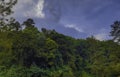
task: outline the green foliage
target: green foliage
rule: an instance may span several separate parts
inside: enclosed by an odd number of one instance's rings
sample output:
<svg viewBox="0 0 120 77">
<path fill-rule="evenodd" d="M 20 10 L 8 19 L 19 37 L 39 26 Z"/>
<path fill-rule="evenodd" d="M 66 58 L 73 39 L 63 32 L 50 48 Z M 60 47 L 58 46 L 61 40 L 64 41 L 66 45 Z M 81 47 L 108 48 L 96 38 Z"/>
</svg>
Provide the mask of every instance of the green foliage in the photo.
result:
<svg viewBox="0 0 120 77">
<path fill-rule="evenodd" d="M 35 26 L 35 24 L 33 20 L 29 18 L 21 24 L 13 18 L 12 18 L 6 23 L 2 23 L 5 25 L 2 27 L 0 27 L 0 77 L 119 77 L 120 75 L 120 55 L 119 57 L 120 51 L 120 45 L 117 44 L 110 40 L 105 41 L 101 41 L 97 40 L 93 37 L 90 37 L 86 39 L 77 39 L 57 33 L 55 30 L 48 30 L 44 28 L 42 28 L 42 32 L 39 31 Z"/>
<path fill-rule="evenodd" d="M 35 26 L 34 20 L 30 18 L 23 22 L 22 24 L 17 21 L 13 18 L 9 18 L 6 16 L 9 16 L 12 12 L 13 14 L 12 7 L 16 4 L 17 0 L 1 0 L 0 3 L 0 77 L 120 77 L 120 45 L 117 44 L 110 40 L 104 41 L 102 41 L 96 40 L 93 36 L 85 39 L 76 39 L 59 33 L 54 30 L 48 30 L 44 28 L 41 28 L 42 32 L 39 31 Z M 116 39 L 119 43 L 120 37 L 120 29 L 119 31 L 120 26 L 120 22 L 118 21 L 111 26 L 112 27 L 111 36 L 113 36 L 115 41 Z"/>
<path fill-rule="evenodd" d="M 0 68 L 1 72 L 0 73 L 0 77 L 49 77 L 118 77 L 120 74 L 120 61 L 119 54 L 120 46 L 112 41 L 111 40 L 105 41 L 99 41 L 93 38 L 81 39 L 76 39 L 60 34 L 53 30 L 45 30 L 41 32 L 34 26 L 28 26 L 23 29 L 21 29 L 14 31 L 12 30 L 1 32 L 0 41 Z"/>
</svg>

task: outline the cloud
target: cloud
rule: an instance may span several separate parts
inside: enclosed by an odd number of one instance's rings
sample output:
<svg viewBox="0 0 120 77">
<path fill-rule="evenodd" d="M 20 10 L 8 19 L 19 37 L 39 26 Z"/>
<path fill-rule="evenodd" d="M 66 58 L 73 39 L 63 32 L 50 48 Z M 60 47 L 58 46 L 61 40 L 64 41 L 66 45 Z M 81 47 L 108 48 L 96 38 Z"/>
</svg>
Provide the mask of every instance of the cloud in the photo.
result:
<svg viewBox="0 0 120 77">
<path fill-rule="evenodd" d="M 67 28 L 72 28 L 79 32 L 84 32 L 83 29 L 81 29 L 77 26 L 73 24 L 68 25 L 70 24 L 68 24 L 64 26 Z"/>
<path fill-rule="evenodd" d="M 45 17 L 45 14 L 43 12 L 44 4 L 44 0 L 39 0 L 37 4 L 35 5 L 36 4 L 32 4 L 34 5 L 32 9 L 25 12 L 24 15 L 27 17 L 34 16 L 32 17 L 43 18 Z"/>
<path fill-rule="evenodd" d="M 19 18 L 20 17 L 25 18 L 23 17 L 28 17 L 31 18 L 29 17 L 34 18 L 44 18 L 44 16 L 45 16 L 43 12 L 44 4 L 44 0 L 35 0 L 37 1 L 31 0 L 18 0 L 18 2 L 14 8 L 13 10 L 14 10 L 15 12 L 14 16 Z"/>
<path fill-rule="evenodd" d="M 18 13 L 17 11 L 21 10 L 19 11 L 23 10 L 25 10 L 21 12 L 23 12 L 27 9 L 26 8 L 25 6 L 32 5 L 34 4 L 34 1 L 32 0 L 18 0 L 18 1 L 13 10 Z M 29 6 L 29 7 L 30 7 L 31 6 Z"/>
<path fill-rule="evenodd" d="M 107 34 L 103 33 L 101 33 L 94 36 L 94 37 L 99 40 L 102 41 L 106 39 L 107 39 Z"/>
<path fill-rule="evenodd" d="M 115 20 L 119 20 L 120 14 L 120 10 L 119 0 L 98 0 L 61 0 L 18 0 L 18 2 L 17 7 L 16 5 L 14 9 L 15 11 L 14 17 L 22 21 L 27 18 L 31 18 L 35 19 L 35 21 L 37 25 L 38 28 L 44 27 L 57 30 L 58 31 L 65 34 L 76 37 L 81 37 L 85 33 L 86 38 L 87 37 L 91 35 L 97 36 L 95 37 L 101 40 L 108 38 L 110 26 L 109 25 Z M 100 30 L 104 28 L 106 28 L 105 32 Z"/>
<path fill-rule="evenodd" d="M 36 10 L 37 14 L 36 13 L 37 17 L 44 17 L 45 16 L 43 12 L 44 4 L 44 0 L 39 0 L 38 4 L 37 5 L 34 9 Z"/>
<path fill-rule="evenodd" d="M 100 29 L 98 32 L 97 31 L 95 35 L 94 33 L 94 37 L 99 40 L 101 41 L 111 39 L 109 31 L 110 33 L 110 30 L 108 29 L 102 28 L 104 29 Z"/>
<path fill-rule="evenodd" d="M 54 22 L 52 21 L 57 22 L 58 22 L 58 24 L 61 18 L 61 7 L 60 0 L 45 0 L 44 5 L 44 9 L 43 7 L 44 10 L 43 11 L 45 15 L 46 20 Z"/>
</svg>

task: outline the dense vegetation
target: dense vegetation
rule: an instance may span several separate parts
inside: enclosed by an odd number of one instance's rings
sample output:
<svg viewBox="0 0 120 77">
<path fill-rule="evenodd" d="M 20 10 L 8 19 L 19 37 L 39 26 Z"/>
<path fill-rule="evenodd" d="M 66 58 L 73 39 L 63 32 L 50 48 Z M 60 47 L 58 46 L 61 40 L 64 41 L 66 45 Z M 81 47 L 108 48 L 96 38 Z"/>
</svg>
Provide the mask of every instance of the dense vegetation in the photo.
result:
<svg viewBox="0 0 120 77">
<path fill-rule="evenodd" d="M 120 55 L 119 57 L 120 51 L 120 46 L 112 41 L 111 40 L 105 41 L 101 41 L 94 39 L 94 37 L 89 38 L 85 39 L 75 39 L 71 37 L 63 35 L 58 33 L 54 30 L 46 30 L 44 27 L 40 32 L 34 25 L 34 21 L 31 19 L 27 19 L 21 26 L 20 23 L 14 20 L 14 22 L 10 22 L 4 26 L 7 26 L 4 28 L 0 28 L 0 77 L 116 77 L 120 76 Z"/>
<path fill-rule="evenodd" d="M 116 43 L 115 44 L 112 40 L 102 41 L 97 40 L 93 37 L 91 37 L 84 39 L 76 39 L 59 33 L 54 30 L 48 30 L 44 28 L 42 28 L 40 32 L 35 26 L 35 25 L 34 21 L 30 18 L 23 22 L 22 24 L 17 21 L 13 18 L 6 19 L 6 16 L 10 14 L 12 12 L 10 8 L 16 3 L 16 0 L 11 0 L 11 2 L 10 3 L 6 3 L 2 0 L 3 2 L 0 1 L 0 8 L 2 7 L 4 9 L 0 9 L 0 73 L 0 77 L 120 77 L 120 45 Z M 113 30 L 112 33 L 114 32 Z"/>
</svg>

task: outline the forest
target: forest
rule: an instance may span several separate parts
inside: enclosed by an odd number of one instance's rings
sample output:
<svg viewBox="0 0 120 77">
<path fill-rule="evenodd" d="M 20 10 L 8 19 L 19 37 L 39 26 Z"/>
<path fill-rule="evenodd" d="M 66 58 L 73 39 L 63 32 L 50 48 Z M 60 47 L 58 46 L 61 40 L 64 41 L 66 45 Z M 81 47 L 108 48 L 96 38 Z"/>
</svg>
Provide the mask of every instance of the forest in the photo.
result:
<svg viewBox="0 0 120 77">
<path fill-rule="evenodd" d="M 13 11 L 10 9 L 18 2 L 15 0 L 11 0 L 10 2 L 6 2 L 2 0 L 0 2 L 0 77 L 120 77 L 120 54 L 119 35 L 120 31 L 116 32 L 120 27 L 120 22 L 116 21 L 111 27 L 112 29 L 110 34 L 116 39 L 117 37 L 117 42 L 114 42 L 114 40 L 110 40 L 100 41 L 94 38 L 94 36 L 89 37 L 85 39 L 78 39 L 59 33 L 55 30 L 49 30 L 45 28 L 43 28 L 40 30 L 35 26 L 35 22 L 32 18 L 28 18 L 28 19 L 21 23 L 12 17 L 8 17 Z"/>
</svg>

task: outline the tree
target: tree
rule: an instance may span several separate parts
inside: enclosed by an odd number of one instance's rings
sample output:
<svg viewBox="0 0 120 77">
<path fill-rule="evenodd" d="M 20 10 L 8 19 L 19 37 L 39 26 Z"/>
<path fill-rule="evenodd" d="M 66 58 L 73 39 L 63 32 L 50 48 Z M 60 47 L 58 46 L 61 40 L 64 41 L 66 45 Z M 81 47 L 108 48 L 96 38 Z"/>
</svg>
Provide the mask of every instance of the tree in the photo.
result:
<svg viewBox="0 0 120 77">
<path fill-rule="evenodd" d="M 120 21 L 115 21 L 114 24 L 111 25 L 112 30 L 111 30 L 110 34 L 111 32 L 111 36 L 113 36 L 113 40 L 115 41 L 115 39 L 118 43 L 120 40 Z"/>
<path fill-rule="evenodd" d="M 34 23 L 35 24 L 33 19 L 29 18 L 27 20 L 23 22 L 23 24 L 26 28 L 29 27 L 34 27 Z"/>
<path fill-rule="evenodd" d="M 0 0 L 0 31 L 5 31 L 4 28 L 5 30 L 8 26 L 8 24 L 11 19 L 8 19 L 11 17 L 7 17 L 13 13 L 12 9 L 13 7 L 17 2 L 17 0 Z"/>
<path fill-rule="evenodd" d="M 11 14 L 12 13 L 13 13 L 12 9 L 13 7 L 17 2 L 17 0 L 0 0 L 0 18 L 2 18 Z"/>
<path fill-rule="evenodd" d="M 12 39 L 10 38 L 9 37 L 11 33 L 12 32 L 8 32 L 8 31 L 12 25 L 13 22 L 14 24 L 15 26 L 15 24 L 19 26 L 17 23 L 12 20 L 9 16 L 10 15 L 14 12 L 12 10 L 13 6 L 17 3 L 17 0 L 0 0 L 0 64 L 2 65 L 6 65 L 4 66 L 12 64 L 10 63 L 11 61 L 12 55 L 11 57 L 12 45 Z"/>
</svg>

